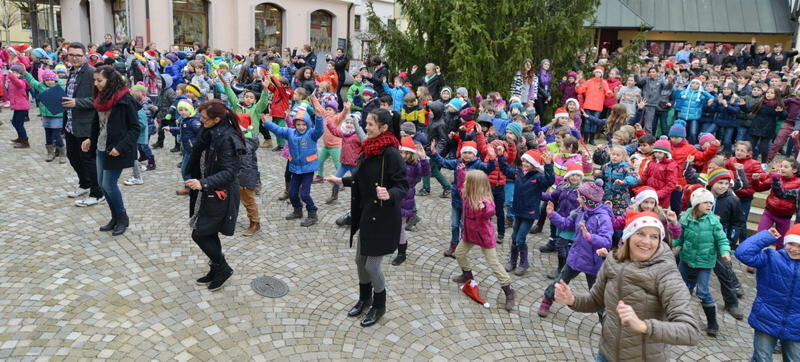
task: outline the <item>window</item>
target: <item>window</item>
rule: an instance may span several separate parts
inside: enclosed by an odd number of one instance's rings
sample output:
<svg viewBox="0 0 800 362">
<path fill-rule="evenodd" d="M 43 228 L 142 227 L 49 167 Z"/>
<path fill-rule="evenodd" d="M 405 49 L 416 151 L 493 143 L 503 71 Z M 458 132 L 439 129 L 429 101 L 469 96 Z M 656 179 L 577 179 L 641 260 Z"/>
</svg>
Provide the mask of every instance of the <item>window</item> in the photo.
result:
<svg viewBox="0 0 800 362">
<path fill-rule="evenodd" d="M 283 25 L 282 20 L 283 14 L 283 10 L 273 4 L 267 3 L 262 3 L 255 7 L 255 46 L 258 50 L 273 47 L 279 50 L 282 48 L 282 31 Z"/>
<path fill-rule="evenodd" d="M 316 51 L 327 52 L 332 51 L 332 24 L 333 16 L 329 13 L 323 10 L 318 10 L 311 13 L 310 38 L 312 48 Z"/>
<path fill-rule="evenodd" d="M 390 30 L 395 30 L 396 28 L 396 19 L 388 19 L 387 23 L 389 31 Z"/>
<path fill-rule="evenodd" d="M 30 18 L 30 13 L 21 9 L 19 9 L 20 17 L 20 24 L 21 28 L 25 30 L 29 30 L 31 29 Z"/>
<path fill-rule="evenodd" d="M 128 23 L 127 0 L 113 0 L 112 5 L 112 15 L 114 30 L 114 42 L 119 43 L 123 41 L 123 38 L 129 38 Z"/>
<path fill-rule="evenodd" d="M 684 42 L 657 41 L 646 41 L 646 47 L 649 51 L 649 54 L 651 57 L 657 55 L 662 57 L 667 56 L 674 55 L 675 53 L 683 48 Z"/>
<path fill-rule="evenodd" d="M 354 31 L 356 32 L 360 32 L 361 30 L 361 15 L 355 15 L 354 18 Z"/>
<path fill-rule="evenodd" d="M 173 0 L 174 41 L 174 43 L 180 46 L 191 46 L 196 42 L 206 46 L 208 42 L 208 10 L 206 0 Z"/>
</svg>

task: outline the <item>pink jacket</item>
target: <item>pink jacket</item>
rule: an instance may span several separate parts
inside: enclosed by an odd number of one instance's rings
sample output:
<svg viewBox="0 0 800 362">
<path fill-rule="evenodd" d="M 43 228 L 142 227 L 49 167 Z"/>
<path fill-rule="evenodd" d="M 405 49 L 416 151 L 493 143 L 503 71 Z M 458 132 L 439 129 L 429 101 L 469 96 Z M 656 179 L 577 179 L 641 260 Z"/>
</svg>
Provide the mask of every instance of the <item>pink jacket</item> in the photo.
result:
<svg viewBox="0 0 800 362">
<path fill-rule="evenodd" d="M 349 109 L 343 109 L 343 111 L 337 114 L 330 116 L 325 116 L 325 112 L 316 98 L 312 98 L 312 102 L 316 113 L 319 115 L 324 115 L 324 123 L 326 126 L 332 124 L 333 126 L 338 128 L 339 126 L 349 113 Z M 322 137 L 324 147 L 331 148 L 342 147 L 342 139 L 332 134 L 327 126 Z"/>
<path fill-rule="evenodd" d="M 354 132 L 346 136 L 342 133 L 339 127 L 334 125 L 333 122 L 326 122 L 326 127 L 325 134 L 330 133 L 334 137 L 341 138 L 342 147 L 340 155 L 340 160 L 341 164 L 351 166 L 356 166 L 357 162 L 362 150 L 361 143 L 356 132 Z"/>
<path fill-rule="evenodd" d="M 462 218 L 463 222 L 462 237 L 463 241 L 485 248 L 496 248 L 496 236 L 494 227 L 491 220 L 495 213 L 495 209 L 494 202 L 490 200 L 483 200 L 484 209 L 473 209 L 467 200 L 462 200 Z"/>
<path fill-rule="evenodd" d="M 29 110 L 30 104 L 26 91 L 28 85 L 26 81 L 17 77 L 10 73 L 7 75 L 8 89 L 8 93 L 5 98 L 10 102 L 10 108 L 13 110 Z"/>
</svg>

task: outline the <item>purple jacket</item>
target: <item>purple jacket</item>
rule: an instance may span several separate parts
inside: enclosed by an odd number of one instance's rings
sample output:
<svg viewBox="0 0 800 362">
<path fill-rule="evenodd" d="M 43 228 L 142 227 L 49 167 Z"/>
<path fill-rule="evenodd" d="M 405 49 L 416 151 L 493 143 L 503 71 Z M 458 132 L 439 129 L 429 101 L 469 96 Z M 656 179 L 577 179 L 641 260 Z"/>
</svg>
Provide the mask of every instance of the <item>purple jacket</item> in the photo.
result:
<svg viewBox="0 0 800 362">
<path fill-rule="evenodd" d="M 564 217 L 568 217 L 572 211 L 579 207 L 578 200 L 577 186 L 571 187 L 568 182 L 564 181 L 559 183 L 554 191 L 542 194 L 542 201 L 552 201 L 555 205 L 555 212 Z"/>
<path fill-rule="evenodd" d="M 566 81 L 563 81 L 558 84 L 557 88 L 563 93 L 562 97 L 560 101 L 560 106 L 564 106 L 564 104 L 568 99 L 572 98 L 577 99 L 576 83 L 570 83 Z"/>
<path fill-rule="evenodd" d="M 404 217 L 409 217 L 415 215 L 415 193 L 416 195 L 415 185 L 420 181 L 423 176 L 430 176 L 431 172 L 430 163 L 429 159 L 421 159 L 418 163 L 413 165 L 409 164 L 406 165 L 406 174 L 409 187 L 405 197 L 400 203 L 401 209 L 401 215 Z"/>
<path fill-rule="evenodd" d="M 554 212 L 549 215 L 551 223 L 561 230 L 574 230 L 575 236 L 574 241 L 567 258 L 567 263 L 573 270 L 596 276 L 604 260 L 596 254 L 596 250 L 603 248 L 610 249 L 613 231 L 612 224 L 612 211 L 608 205 L 601 204 L 593 209 L 580 210 L 565 218 Z M 585 238 L 580 228 L 582 222 L 590 234 L 590 241 Z"/>
</svg>

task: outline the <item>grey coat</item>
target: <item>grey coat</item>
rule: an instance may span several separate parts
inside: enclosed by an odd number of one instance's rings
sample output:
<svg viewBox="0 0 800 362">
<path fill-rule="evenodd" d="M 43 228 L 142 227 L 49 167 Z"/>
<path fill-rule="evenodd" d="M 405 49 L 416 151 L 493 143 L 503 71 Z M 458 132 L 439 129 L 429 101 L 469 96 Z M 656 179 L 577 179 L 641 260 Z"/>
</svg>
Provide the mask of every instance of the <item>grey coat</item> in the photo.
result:
<svg viewBox="0 0 800 362">
<path fill-rule="evenodd" d="M 70 77 L 77 77 L 77 82 L 75 86 L 75 90 L 72 98 L 75 98 L 76 106 L 72 110 L 72 133 L 75 137 L 82 138 L 87 138 L 91 136 L 92 125 L 97 115 L 96 111 L 93 104 L 93 75 L 96 68 L 84 63 L 78 71 L 70 74 Z M 63 112 L 64 125 L 67 125 L 68 112 Z"/>
</svg>

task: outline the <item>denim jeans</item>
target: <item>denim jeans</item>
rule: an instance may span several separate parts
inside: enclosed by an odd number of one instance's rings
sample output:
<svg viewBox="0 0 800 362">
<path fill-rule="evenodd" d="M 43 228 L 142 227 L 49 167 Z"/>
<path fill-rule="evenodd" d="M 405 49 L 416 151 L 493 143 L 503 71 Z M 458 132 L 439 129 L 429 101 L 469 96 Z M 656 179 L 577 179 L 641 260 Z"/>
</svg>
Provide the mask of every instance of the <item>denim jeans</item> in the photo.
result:
<svg viewBox="0 0 800 362">
<path fill-rule="evenodd" d="M 736 140 L 739 141 L 745 141 L 750 139 L 749 134 L 749 127 L 739 126 L 737 127 L 737 131 Z"/>
<path fill-rule="evenodd" d="M 544 296 L 549 299 L 554 299 L 555 286 L 558 282 L 563 280 L 568 285 L 574 278 L 582 273 L 573 269 L 568 265 L 564 265 L 560 273 L 552 283 L 547 287 L 545 291 Z M 596 275 L 592 275 L 584 273 L 587 281 L 588 289 L 591 289 L 594 284 L 596 280 Z"/>
<path fill-rule="evenodd" d="M 349 171 L 350 175 L 352 175 L 356 168 L 356 166 L 347 165 L 343 164 L 340 164 L 340 165 L 336 172 L 335 177 L 340 178 L 344 177 L 346 173 L 348 173 Z M 339 189 L 343 188 L 343 186 L 334 184 L 332 188 L 339 188 Z"/>
<path fill-rule="evenodd" d="M 753 362 L 769 362 L 773 361 L 772 353 L 778 341 L 780 341 L 782 350 L 782 357 L 783 361 L 800 361 L 800 342 L 791 341 L 784 339 L 780 340 L 777 338 L 762 332 L 755 330 L 754 334 L 753 345 L 754 351 L 751 360 Z"/>
<path fill-rule="evenodd" d="M 738 307 L 738 299 L 735 292 L 741 287 L 741 285 L 732 267 L 731 262 L 727 262 L 718 257 L 714 270 L 713 270 L 719 281 L 724 302 L 726 307 Z"/>
<path fill-rule="evenodd" d="M 711 122 L 705 122 L 701 123 L 701 133 L 708 133 L 713 134 L 717 131 L 718 127 L 713 121 L 709 121 Z"/>
<path fill-rule="evenodd" d="M 504 187 L 505 197 L 505 201 L 504 203 L 507 208 L 506 214 L 513 219 L 514 215 L 511 207 L 513 202 L 515 187 L 515 182 L 508 180 Z"/>
<path fill-rule="evenodd" d="M 537 220 L 519 217 L 514 220 L 512 236 L 512 245 L 516 247 L 521 250 L 527 250 L 526 238 L 533 224 Z"/>
<path fill-rule="evenodd" d="M 745 220 L 747 220 L 749 216 L 750 211 L 753 199 L 753 195 L 749 197 L 740 197 L 741 209 L 745 217 Z"/>
<path fill-rule="evenodd" d="M 595 362 L 611 362 L 601 353 L 603 352 L 598 352 L 597 356 L 596 357 Z"/>
<path fill-rule="evenodd" d="M 109 170 L 104 169 L 104 165 L 108 157 L 104 151 L 98 150 L 96 152 L 96 166 L 97 178 L 99 185 L 112 213 L 117 214 L 121 214 L 126 213 L 122 196 L 118 184 L 118 180 L 122 172 L 122 169 Z"/>
<path fill-rule="evenodd" d="M 671 192 L 670 199 L 670 205 L 671 209 L 675 212 L 677 216 L 681 216 L 680 215 L 683 210 L 681 210 L 681 203 L 683 196 L 683 191 L 674 190 Z"/>
<path fill-rule="evenodd" d="M 721 140 L 723 147 L 723 152 L 731 152 L 733 147 L 734 139 L 734 134 L 736 130 L 736 127 L 720 127 L 718 132 L 718 136 L 717 138 Z"/>
<path fill-rule="evenodd" d="M 460 230 L 462 214 L 462 208 L 451 208 L 451 243 L 458 243 L 460 239 Z"/>
<path fill-rule="evenodd" d="M 289 190 L 288 194 L 292 205 L 295 208 L 302 208 L 304 202 L 308 211 L 316 211 L 317 209 L 310 194 L 310 187 L 314 177 L 314 172 L 308 172 L 310 173 L 298 174 L 292 174 Z"/>
<path fill-rule="evenodd" d="M 148 158 L 153 157 L 153 153 L 148 143 L 143 143 L 145 144 L 138 144 L 138 149 L 141 154 Z"/>
<path fill-rule="evenodd" d="M 63 147 L 64 143 L 61 137 L 60 130 L 59 128 L 45 128 L 45 135 L 46 145 L 54 145 L 58 147 Z"/>
<path fill-rule="evenodd" d="M 12 117 L 11 122 L 17 133 L 18 139 L 23 140 L 27 140 L 28 138 L 24 124 L 25 119 L 28 117 L 28 110 L 14 110 Z"/>
<path fill-rule="evenodd" d="M 687 120 L 687 128 L 686 126 L 687 139 L 690 144 L 696 144 L 698 140 L 699 130 L 700 132 L 700 127 L 699 120 Z"/>
<path fill-rule="evenodd" d="M 710 274 L 712 269 L 700 268 L 693 268 L 681 261 L 678 266 L 679 271 L 684 281 L 690 290 L 696 288 L 696 295 L 701 301 L 704 306 L 711 306 L 715 305 L 714 299 L 709 290 L 709 282 Z"/>
<path fill-rule="evenodd" d="M 182 148 L 181 149 L 182 154 L 181 167 L 181 172 L 183 180 L 185 181 L 190 180 L 191 176 L 188 169 L 188 164 L 190 160 L 191 156 L 191 151 L 187 151 L 186 149 Z"/>
</svg>

